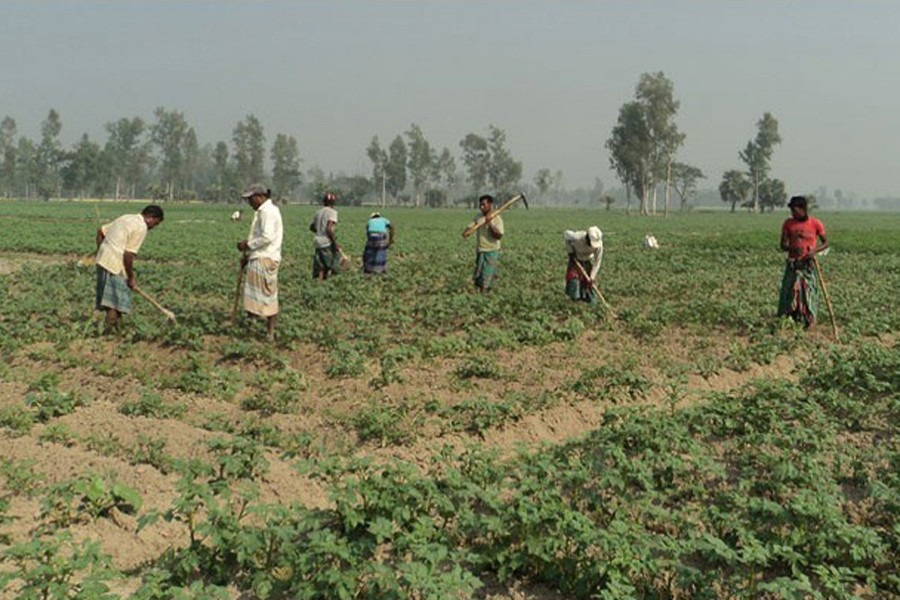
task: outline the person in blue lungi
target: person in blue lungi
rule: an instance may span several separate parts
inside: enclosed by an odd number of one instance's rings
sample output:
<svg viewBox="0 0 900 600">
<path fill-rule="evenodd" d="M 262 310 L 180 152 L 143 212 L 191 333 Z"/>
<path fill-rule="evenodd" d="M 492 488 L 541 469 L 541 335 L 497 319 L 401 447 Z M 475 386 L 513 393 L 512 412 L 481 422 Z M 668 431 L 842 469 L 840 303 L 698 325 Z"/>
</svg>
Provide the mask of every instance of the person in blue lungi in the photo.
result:
<svg viewBox="0 0 900 600">
<path fill-rule="evenodd" d="M 370 215 L 366 225 L 367 240 L 363 256 L 363 271 L 367 274 L 384 274 L 387 269 L 388 250 L 393 243 L 395 229 L 387 218 L 381 216 L 377 211 Z"/>
</svg>

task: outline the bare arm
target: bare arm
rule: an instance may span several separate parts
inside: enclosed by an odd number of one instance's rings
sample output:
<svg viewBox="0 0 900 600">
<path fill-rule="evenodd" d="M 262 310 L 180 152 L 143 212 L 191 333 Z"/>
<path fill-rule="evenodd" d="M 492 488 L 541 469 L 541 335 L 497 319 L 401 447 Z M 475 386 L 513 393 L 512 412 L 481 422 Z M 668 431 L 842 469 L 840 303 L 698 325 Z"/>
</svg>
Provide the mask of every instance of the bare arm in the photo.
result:
<svg viewBox="0 0 900 600">
<path fill-rule="evenodd" d="M 503 233 L 498 230 L 494 227 L 493 222 L 494 213 L 493 211 L 486 216 L 486 225 L 494 238 L 499 240 L 503 237 Z"/>
<path fill-rule="evenodd" d="M 821 252 L 829 247 L 829 243 L 826 235 L 823 233 L 818 236 L 818 238 L 821 242 L 812 250 L 811 255 L 814 255 Z"/>
<path fill-rule="evenodd" d="M 329 221 L 326 230 L 326 234 L 329 239 L 334 247 L 339 251 L 340 247 L 336 240 L 335 229 L 335 221 Z"/>
<path fill-rule="evenodd" d="M 129 289 L 130 288 L 134 289 L 136 285 L 136 278 L 133 265 L 135 254 L 126 250 L 123 254 L 123 262 L 127 277 Z"/>
</svg>

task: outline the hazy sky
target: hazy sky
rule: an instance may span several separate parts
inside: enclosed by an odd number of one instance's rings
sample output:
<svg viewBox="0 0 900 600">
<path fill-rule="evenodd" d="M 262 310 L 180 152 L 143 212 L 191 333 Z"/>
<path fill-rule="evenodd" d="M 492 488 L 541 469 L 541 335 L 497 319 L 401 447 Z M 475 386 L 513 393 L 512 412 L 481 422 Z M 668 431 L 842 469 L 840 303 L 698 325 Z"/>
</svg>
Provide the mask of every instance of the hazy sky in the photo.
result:
<svg viewBox="0 0 900 600">
<path fill-rule="evenodd" d="M 458 158 L 460 141 L 469 131 L 485 135 L 490 124 L 506 130 L 509 147 L 530 181 L 538 169 L 562 170 L 566 187 L 591 186 L 598 176 L 607 187 L 617 186 L 604 146 L 622 104 L 632 99 L 640 74 L 661 71 L 672 81 L 681 106 L 676 122 L 687 137 L 678 158 L 701 168 L 708 178 L 701 187 L 716 187 L 726 169 L 742 167 L 737 154 L 756 133 L 756 123 L 767 110 L 778 119 L 783 142 L 774 150 L 772 175 L 785 180 L 789 193 L 813 192 L 821 185 L 866 197 L 900 194 L 898 175 L 900 128 L 900 1 L 598 1 L 396 0 L 292 2 L 123 2 L 0 2 L 0 114 L 15 118 L 20 134 L 35 138 L 51 107 L 61 113 L 63 145 L 70 146 L 83 132 L 102 143 L 105 122 L 138 115 L 150 122 L 155 106 L 182 111 L 203 144 L 229 140 L 235 124 L 252 113 L 264 124 L 268 146 L 280 132 L 297 138 L 305 170 L 317 164 L 327 172 L 370 175 L 365 149 L 375 134 L 384 146 L 415 122 L 438 151 L 447 146 Z"/>
</svg>

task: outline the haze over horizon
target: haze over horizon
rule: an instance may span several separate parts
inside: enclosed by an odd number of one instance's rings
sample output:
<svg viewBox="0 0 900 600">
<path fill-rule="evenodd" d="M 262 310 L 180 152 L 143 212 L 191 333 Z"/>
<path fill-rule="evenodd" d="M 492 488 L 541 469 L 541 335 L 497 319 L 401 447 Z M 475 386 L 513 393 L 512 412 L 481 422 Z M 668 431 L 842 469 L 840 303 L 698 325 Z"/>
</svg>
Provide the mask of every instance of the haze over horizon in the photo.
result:
<svg viewBox="0 0 900 600">
<path fill-rule="evenodd" d="M 530 182 L 538 169 L 562 170 L 566 188 L 591 187 L 597 177 L 609 188 L 620 185 L 608 167 L 607 140 L 623 103 L 630 101 L 641 73 L 664 72 L 681 104 L 675 121 L 687 137 L 676 158 L 704 170 L 700 188 L 716 188 L 725 170 L 745 168 L 737 154 L 756 133 L 756 122 L 768 111 L 778 120 L 782 143 L 774 148 L 771 176 L 784 180 L 789 194 L 815 192 L 821 185 L 863 198 L 900 196 L 894 174 L 900 129 L 900 72 L 888 62 L 900 54 L 900 2 L 656 1 L 556 2 L 529 0 L 335 1 L 329 2 L 5 2 L 0 5 L 0 53 L 6 57 L 0 91 L 0 115 L 14 118 L 20 134 L 36 140 L 50 108 L 59 112 L 64 127 L 60 139 L 67 148 L 84 133 L 102 143 L 107 122 L 138 115 L 150 123 L 156 106 L 182 111 L 203 145 L 230 140 L 234 126 L 251 113 L 261 120 L 269 147 L 278 132 L 297 138 L 304 171 L 316 165 L 328 172 L 371 175 L 371 165 L 364 151 L 375 134 L 385 146 L 416 122 L 437 152 L 446 147 L 459 158 L 459 141 L 469 132 L 486 135 L 489 124 L 504 129 L 512 156 L 523 162 L 523 179 Z"/>
</svg>

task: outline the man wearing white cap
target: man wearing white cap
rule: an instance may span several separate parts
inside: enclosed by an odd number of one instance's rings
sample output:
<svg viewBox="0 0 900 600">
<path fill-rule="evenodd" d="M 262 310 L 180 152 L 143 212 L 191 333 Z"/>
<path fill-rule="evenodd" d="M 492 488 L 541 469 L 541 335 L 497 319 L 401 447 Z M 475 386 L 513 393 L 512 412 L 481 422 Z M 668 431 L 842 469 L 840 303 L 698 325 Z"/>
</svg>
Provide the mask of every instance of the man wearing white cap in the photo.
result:
<svg viewBox="0 0 900 600">
<path fill-rule="evenodd" d="M 243 291 L 243 302 L 246 313 L 263 317 L 267 320 L 267 340 L 275 341 L 275 329 L 279 312 L 278 283 L 278 271 L 282 256 L 283 225 L 280 211 L 271 200 L 271 191 L 261 184 L 252 184 L 241 194 L 254 211 L 249 236 L 237 244 L 237 249 L 244 253 L 245 277 Z"/>
<path fill-rule="evenodd" d="M 603 253 L 602 231 L 597 227 L 593 225 L 586 230 L 577 231 L 569 230 L 564 231 L 564 239 L 569 258 L 566 276 L 566 294 L 573 300 L 581 300 L 594 304 L 597 300 L 597 295 L 593 288 L 593 284 L 601 264 Z M 587 274 L 588 278 L 583 275 L 576 265 L 576 261 L 581 265 L 583 272 Z"/>
</svg>

